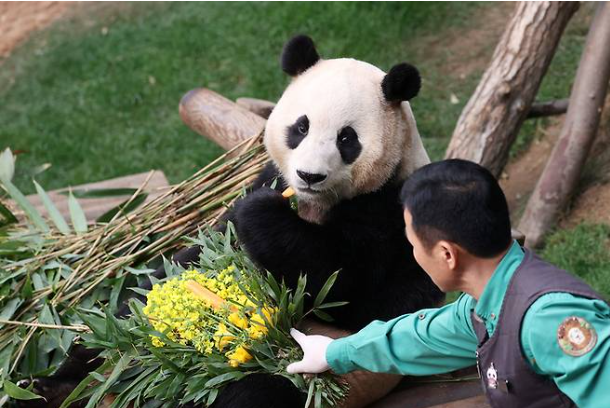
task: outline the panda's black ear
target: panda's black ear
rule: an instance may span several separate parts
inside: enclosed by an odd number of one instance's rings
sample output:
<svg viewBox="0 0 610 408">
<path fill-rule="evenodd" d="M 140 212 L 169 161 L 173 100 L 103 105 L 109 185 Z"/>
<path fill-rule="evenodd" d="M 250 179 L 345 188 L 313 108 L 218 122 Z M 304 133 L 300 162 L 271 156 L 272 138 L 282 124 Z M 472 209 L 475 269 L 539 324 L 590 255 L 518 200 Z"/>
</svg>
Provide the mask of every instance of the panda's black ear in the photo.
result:
<svg viewBox="0 0 610 408">
<path fill-rule="evenodd" d="M 382 82 L 382 89 L 385 97 L 388 102 L 398 102 L 407 101 L 415 97 L 419 93 L 421 86 L 421 79 L 418 69 L 407 63 L 402 63 L 392 67 L 388 73 L 384 78 Z"/>
<path fill-rule="evenodd" d="M 305 35 L 297 35 L 287 42 L 284 47 L 281 58 L 281 66 L 283 71 L 289 75 L 296 76 L 302 73 L 317 63 L 320 58 L 316 50 L 312 39 Z"/>
</svg>

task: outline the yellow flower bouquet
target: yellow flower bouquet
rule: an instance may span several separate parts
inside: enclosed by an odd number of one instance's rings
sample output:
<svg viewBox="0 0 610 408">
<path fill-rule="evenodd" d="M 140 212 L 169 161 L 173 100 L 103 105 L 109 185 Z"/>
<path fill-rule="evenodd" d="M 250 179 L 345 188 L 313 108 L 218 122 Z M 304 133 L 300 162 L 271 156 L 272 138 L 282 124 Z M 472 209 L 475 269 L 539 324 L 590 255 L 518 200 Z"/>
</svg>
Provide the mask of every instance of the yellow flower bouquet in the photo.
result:
<svg viewBox="0 0 610 408">
<path fill-rule="evenodd" d="M 142 310 L 157 331 L 164 333 L 171 341 L 194 347 L 199 352 L 208 355 L 215 353 L 224 353 L 231 368 L 252 360 L 248 350 L 250 342 L 263 339 L 268 333 L 268 325 L 272 325 L 275 309 L 268 305 L 264 305 L 257 311 L 257 304 L 249 299 L 249 290 L 238 283 L 244 276 L 234 265 L 230 265 L 215 276 L 211 276 L 195 269 L 191 269 L 161 285 L 157 283 L 147 295 L 147 304 Z M 152 336 L 152 345 L 158 347 L 162 347 L 166 344 L 157 336 Z"/>
<path fill-rule="evenodd" d="M 133 290 L 147 297 L 146 305 L 134 299 L 130 303 L 132 314 L 128 319 L 117 319 L 112 314 L 81 310 L 80 317 L 93 331 L 82 335 L 84 344 L 101 350 L 106 362 L 81 383 L 64 403 L 65 408 L 75 399 L 88 399 L 88 407 L 93 407 L 108 394 L 116 395 L 111 407 L 139 406 L 151 400 L 168 407 L 193 402 L 206 406 L 211 404 L 225 385 L 254 373 L 264 373 L 284 376 L 309 397 L 306 406 L 333 407 L 346 395 L 347 386 L 332 374 L 309 375 L 287 374 L 286 365 L 301 358 L 303 354 L 288 332 L 310 313 L 327 320 L 328 314 L 321 310 L 340 305 L 344 302 L 322 303 L 338 274 L 333 274 L 316 297 L 311 310 L 304 310 L 306 276 L 300 278 L 296 289 L 291 290 L 268 273 L 264 274 L 255 267 L 233 240 L 232 225 L 225 234 L 213 231 L 202 233 L 191 243 L 202 247 L 199 263 L 187 269 L 165 262 L 167 278 L 154 283 L 149 293 L 133 287 Z"/>
</svg>

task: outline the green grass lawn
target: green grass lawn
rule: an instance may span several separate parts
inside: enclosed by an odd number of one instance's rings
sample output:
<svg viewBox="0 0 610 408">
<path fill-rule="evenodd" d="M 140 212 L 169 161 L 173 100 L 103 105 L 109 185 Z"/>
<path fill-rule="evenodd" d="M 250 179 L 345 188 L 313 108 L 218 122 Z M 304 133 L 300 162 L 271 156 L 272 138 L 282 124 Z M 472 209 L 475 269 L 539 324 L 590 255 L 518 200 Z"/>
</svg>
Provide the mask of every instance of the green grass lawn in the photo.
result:
<svg viewBox="0 0 610 408">
<path fill-rule="evenodd" d="M 582 224 L 572 229 L 556 231 L 547 238 L 547 245 L 540 255 L 545 259 L 579 276 L 590 284 L 608 300 L 610 300 L 610 226 L 602 225 Z"/>
<path fill-rule="evenodd" d="M 449 47 L 431 57 L 430 48 L 435 41 L 440 48 L 461 32 L 479 24 L 481 8 L 495 5 L 459 3 L 168 3 L 84 6 L 78 16 L 39 33 L 4 62 L 0 71 L 0 148 L 9 147 L 20 152 L 17 185 L 27 192 L 34 192 L 29 180 L 41 164 L 50 163 L 51 167 L 36 178 L 48 189 L 105 179 L 156 168 L 163 170 L 171 182 L 181 181 L 222 152 L 218 147 L 187 129 L 178 118 L 177 103 L 188 89 L 203 85 L 233 99 L 246 96 L 277 100 L 288 80 L 279 69 L 278 59 L 283 43 L 295 33 L 307 33 L 314 38 L 322 55 L 329 57 L 350 56 L 368 61 L 386 70 L 397 62 L 408 61 L 420 67 L 425 85 L 412 106 L 432 159 L 441 159 L 460 112 L 477 84 L 484 65 L 465 78 L 457 78 L 445 67 L 444 56 L 462 52 L 465 65 L 473 55 Z M 541 99 L 560 98 L 568 95 L 587 27 L 586 20 L 570 27 L 540 91 Z M 534 136 L 539 122 L 527 122 L 514 151 L 522 151 Z M 481 47 L 489 57 L 495 45 L 493 40 Z M 451 103 L 450 94 L 458 96 L 459 103 Z M 590 7 L 580 12 L 589 15 Z"/>
<path fill-rule="evenodd" d="M 331 57 L 350 56 L 369 61 L 385 69 L 401 61 L 410 59 L 418 35 L 448 25 L 468 25 L 468 15 L 479 5 L 467 3 L 420 4 L 408 3 L 171 3 L 115 6 L 87 7 L 79 19 L 63 22 L 37 35 L 3 64 L 0 76 L 0 149 L 8 146 L 23 153 L 19 155 L 17 185 L 26 192 L 34 192 L 29 180 L 40 164 L 51 163 L 51 168 L 36 177 L 45 188 L 50 189 L 110 178 L 155 168 L 163 170 L 171 182 L 181 181 L 222 152 L 219 148 L 187 129 L 178 116 L 177 105 L 182 95 L 191 88 L 204 85 L 230 98 L 246 96 L 277 100 L 287 82 L 278 62 L 283 43 L 296 33 L 308 33 L 317 41 L 320 54 Z M 435 109 L 430 92 L 424 92 L 418 102 L 423 110 Z M 97 12 L 100 21 L 90 22 Z"/>
<path fill-rule="evenodd" d="M 16 185 L 29 194 L 34 190 L 30 180 L 41 164 L 50 163 L 52 167 L 35 177 L 47 190 L 156 169 L 162 169 L 172 183 L 182 180 L 221 153 L 221 149 L 185 127 L 178 116 L 177 104 L 184 93 L 197 86 L 205 86 L 233 99 L 243 96 L 277 100 L 288 80 L 279 69 L 278 59 L 283 43 L 297 32 L 313 36 L 323 57 L 349 56 L 368 61 L 386 70 L 396 63 L 407 60 L 419 67 L 425 83 L 413 106 L 424 141 L 433 159 L 441 159 L 459 114 L 475 87 L 484 66 L 461 80 L 448 72 L 443 60 L 430 58 L 431 37 L 443 46 L 453 36 L 478 24 L 477 17 L 482 8 L 495 6 L 476 3 L 156 3 L 86 5 L 78 15 L 36 35 L 2 64 L 0 71 L 0 148 L 10 147 L 19 153 Z M 571 231 L 560 231 L 551 237 L 543 256 L 586 278 L 605 294 L 609 294 L 608 230 L 598 226 L 583 226 Z M 565 35 L 540 92 L 540 99 L 568 97 L 593 6 L 584 5 Z M 544 122 L 528 121 L 520 133 L 513 155 L 526 148 Z M 491 42 L 483 47 L 490 57 L 495 44 Z M 451 93 L 457 96 L 459 103 L 450 103 Z M 458 51 L 443 48 L 445 54 Z"/>
</svg>

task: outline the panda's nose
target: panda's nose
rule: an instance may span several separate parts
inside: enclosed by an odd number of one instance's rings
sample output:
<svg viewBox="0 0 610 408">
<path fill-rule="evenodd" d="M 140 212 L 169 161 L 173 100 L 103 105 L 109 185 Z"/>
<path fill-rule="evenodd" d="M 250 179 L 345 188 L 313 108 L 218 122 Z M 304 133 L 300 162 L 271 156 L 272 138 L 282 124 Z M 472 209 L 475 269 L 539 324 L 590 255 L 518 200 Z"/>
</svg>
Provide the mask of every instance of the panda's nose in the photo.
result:
<svg viewBox="0 0 610 408">
<path fill-rule="evenodd" d="M 320 174 L 310 173 L 298 170 L 297 171 L 297 175 L 304 181 L 309 185 L 312 185 L 324 181 L 327 177 L 326 175 Z"/>
</svg>

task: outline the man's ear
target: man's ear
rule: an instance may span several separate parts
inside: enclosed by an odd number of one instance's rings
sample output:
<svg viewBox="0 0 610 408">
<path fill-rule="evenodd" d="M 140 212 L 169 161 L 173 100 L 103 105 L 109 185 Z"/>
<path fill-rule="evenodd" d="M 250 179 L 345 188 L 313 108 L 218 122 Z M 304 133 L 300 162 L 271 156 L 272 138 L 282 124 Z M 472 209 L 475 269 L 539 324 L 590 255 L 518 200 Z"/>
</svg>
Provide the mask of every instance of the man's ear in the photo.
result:
<svg viewBox="0 0 610 408">
<path fill-rule="evenodd" d="M 448 241 L 442 240 L 436 243 L 436 256 L 438 256 L 442 262 L 445 262 L 447 266 L 450 270 L 455 270 L 458 266 L 459 260 L 458 256 L 458 251 L 456 245 Z"/>
<path fill-rule="evenodd" d="M 312 39 L 305 35 L 297 35 L 287 42 L 284 47 L 281 58 L 281 66 L 283 71 L 289 75 L 294 77 L 299 75 L 317 63 L 320 59 Z"/>
</svg>

